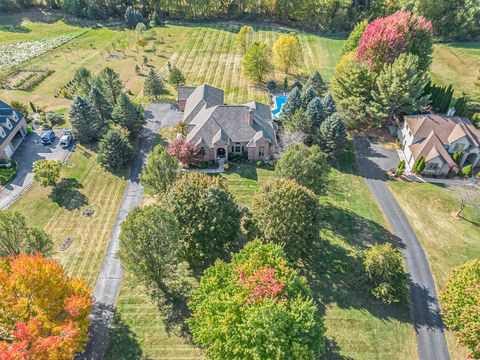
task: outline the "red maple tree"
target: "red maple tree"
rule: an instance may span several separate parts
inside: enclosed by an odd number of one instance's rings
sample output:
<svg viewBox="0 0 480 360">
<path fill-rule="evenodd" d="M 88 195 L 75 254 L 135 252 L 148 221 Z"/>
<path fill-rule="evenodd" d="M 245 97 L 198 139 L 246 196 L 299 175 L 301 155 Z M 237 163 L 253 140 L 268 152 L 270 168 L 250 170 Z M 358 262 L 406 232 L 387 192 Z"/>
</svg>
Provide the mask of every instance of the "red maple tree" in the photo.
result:
<svg viewBox="0 0 480 360">
<path fill-rule="evenodd" d="M 89 316 L 92 303 L 91 290 L 82 279 L 70 279 L 63 268 L 56 261 L 43 258 L 42 254 L 30 255 L 21 254 L 19 255 L 0 259 L 0 311 L 2 315 L 0 331 L 0 360 L 33 359 L 71 359 L 76 352 L 82 351 L 88 338 Z"/>
<path fill-rule="evenodd" d="M 364 63 L 374 72 L 381 70 L 384 64 L 391 63 L 401 54 L 407 52 L 411 52 L 422 57 L 423 47 L 422 42 L 431 42 L 432 28 L 432 24 L 423 17 L 412 13 L 408 11 L 401 11 L 384 18 L 379 18 L 370 23 L 366 28 L 360 40 L 356 55 L 357 61 Z"/>
</svg>

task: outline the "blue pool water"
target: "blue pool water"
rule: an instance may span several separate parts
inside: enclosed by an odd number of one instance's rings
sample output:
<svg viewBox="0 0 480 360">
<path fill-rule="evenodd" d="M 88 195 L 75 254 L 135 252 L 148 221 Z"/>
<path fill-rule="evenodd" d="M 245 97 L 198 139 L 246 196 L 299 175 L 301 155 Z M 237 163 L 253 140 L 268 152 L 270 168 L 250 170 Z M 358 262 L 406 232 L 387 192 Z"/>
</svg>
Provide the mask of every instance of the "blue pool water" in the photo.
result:
<svg viewBox="0 0 480 360">
<path fill-rule="evenodd" d="M 276 108 L 272 110 L 272 116 L 276 119 L 279 115 L 283 106 L 285 103 L 287 99 L 287 96 L 276 96 L 275 98 Z"/>
</svg>

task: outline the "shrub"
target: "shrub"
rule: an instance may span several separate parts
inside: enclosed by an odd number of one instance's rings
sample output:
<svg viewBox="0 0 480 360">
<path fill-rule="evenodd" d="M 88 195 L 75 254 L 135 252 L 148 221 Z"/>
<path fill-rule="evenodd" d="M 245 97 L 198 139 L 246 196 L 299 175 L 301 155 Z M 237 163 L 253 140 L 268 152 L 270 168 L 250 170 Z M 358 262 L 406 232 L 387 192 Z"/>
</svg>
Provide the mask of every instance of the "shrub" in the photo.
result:
<svg viewBox="0 0 480 360">
<path fill-rule="evenodd" d="M 0 167 L 0 186 L 4 186 L 15 178 L 17 170 L 17 165 L 15 161 L 11 160 L 10 159 L 7 163 L 11 165 L 8 167 Z"/>
<path fill-rule="evenodd" d="M 423 155 L 416 160 L 413 166 L 413 170 L 417 173 L 419 174 L 424 170 L 425 166 L 425 159 Z"/>
<path fill-rule="evenodd" d="M 380 245 L 376 245 L 365 251 L 363 263 L 365 268 L 366 281 L 372 294 L 381 301 L 388 304 L 401 301 L 405 296 L 407 288 L 407 275 L 404 270 L 403 265 L 403 258 L 400 252 L 394 248 L 390 243 Z"/>
<path fill-rule="evenodd" d="M 256 166 L 261 167 L 265 166 L 264 165 L 264 161 L 257 161 L 256 164 Z"/>
<path fill-rule="evenodd" d="M 317 316 L 318 310 L 313 300 L 311 291 L 305 278 L 288 264 L 286 257 L 280 246 L 255 241 L 246 245 L 239 253 L 234 255 L 230 263 L 218 261 L 204 273 L 197 290 L 193 292 L 189 306 L 193 314 L 188 323 L 194 342 L 206 348 L 207 357 L 213 359 L 319 359 L 324 351 L 325 328 L 321 318 Z"/>
<path fill-rule="evenodd" d="M 207 163 L 205 162 L 199 162 L 198 164 L 198 168 L 201 169 L 205 169 L 207 167 Z"/>
<path fill-rule="evenodd" d="M 455 332 L 458 337 L 460 343 L 468 348 L 470 352 L 469 358 L 476 359 L 480 359 L 480 319 L 479 315 L 480 295 L 480 260 L 477 259 L 455 268 L 452 272 L 443 292 L 441 292 L 440 297 L 442 305 L 442 317 L 447 327 Z"/>
<path fill-rule="evenodd" d="M 225 163 L 224 166 L 224 170 L 227 171 L 231 168 L 230 167 L 228 163 Z"/>
<path fill-rule="evenodd" d="M 404 170 L 406 166 L 406 164 L 405 160 L 401 160 L 397 166 L 398 170 Z"/>
<path fill-rule="evenodd" d="M 462 175 L 466 177 L 470 177 L 472 173 L 472 165 L 468 165 L 464 167 L 463 167 L 461 171 L 462 171 Z"/>
<path fill-rule="evenodd" d="M 462 156 L 463 156 L 463 151 L 464 150 L 458 151 L 459 150 L 455 151 L 453 155 L 453 159 L 455 163 L 456 164 L 458 165 L 460 161 Z"/>
</svg>

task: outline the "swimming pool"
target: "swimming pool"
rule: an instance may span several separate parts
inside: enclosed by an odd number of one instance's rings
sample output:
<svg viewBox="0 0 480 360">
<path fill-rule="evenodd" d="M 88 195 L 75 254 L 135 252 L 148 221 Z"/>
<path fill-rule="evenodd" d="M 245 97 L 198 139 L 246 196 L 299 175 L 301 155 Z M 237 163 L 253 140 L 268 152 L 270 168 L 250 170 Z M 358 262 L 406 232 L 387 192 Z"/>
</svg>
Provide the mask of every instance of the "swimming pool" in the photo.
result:
<svg viewBox="0 0 480 360">
<path fill-rule="evenodd" d="M 279 115 L 283 106 L 285 103 L 287 99 L 287 96 L 276 96 L 275 98 L 276 108 L 272 110 L 272 116 L 276 119 Z"/>
</svg>

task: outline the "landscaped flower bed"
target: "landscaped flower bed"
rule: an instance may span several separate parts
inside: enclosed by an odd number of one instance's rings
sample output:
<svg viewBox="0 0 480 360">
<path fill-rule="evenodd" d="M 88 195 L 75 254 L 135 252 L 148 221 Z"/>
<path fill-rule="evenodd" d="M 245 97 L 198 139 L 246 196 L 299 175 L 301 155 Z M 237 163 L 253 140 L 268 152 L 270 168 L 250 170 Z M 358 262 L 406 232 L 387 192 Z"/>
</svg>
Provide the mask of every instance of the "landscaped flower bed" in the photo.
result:
<svg viewBox="0 0 480 360">
<path fill-rule="evenodd" d="M 9 161 L 4 161 L 2 160 L 0 165 L 0 187 L 4 186 L 5 185 L 12 180 L 16 175 L 16 167 L 17 167 L 15 162 L 11 160 Z"/>
<path fill-rule="evenodd" d="M 29 60 L 35 57 L 45 53 L 68 42 L 84 33 L 84 31 L 80 32 L 79 31 L 55 37 L 50 37 L 42 40 L 21 42 L 0 46 L 0 71 L 1 71 Z"/>
<path fill-rule="evenodd" d="M 3 80 L 0 85 L 4 89 L 12 89 L 27 90 L 31 90 L 51 74 L 54 72 L 49 69 L 40 69 L 38 70 L 16 70 Z"/>
</svg>

